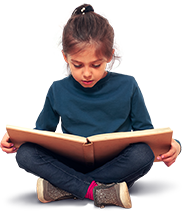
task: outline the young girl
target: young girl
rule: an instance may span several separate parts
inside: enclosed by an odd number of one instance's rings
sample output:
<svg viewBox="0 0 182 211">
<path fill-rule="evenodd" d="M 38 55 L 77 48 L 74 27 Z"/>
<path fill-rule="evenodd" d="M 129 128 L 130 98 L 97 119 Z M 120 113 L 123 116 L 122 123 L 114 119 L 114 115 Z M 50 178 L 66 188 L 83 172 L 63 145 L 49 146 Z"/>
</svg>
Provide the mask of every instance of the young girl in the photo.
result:
<svg viewBox="0 0 182 211">
<path fill-rule="evenodd" d="M 62 129 L 64 133 L 78 135 L 87 137 L 93 135 L 105 133 L 151 129 L 153 128 L 142 94 L 134 78 L 133 77 L 106 71 L 107 63 L 113 64 L 116 57 L 113 47 L 114 33 L 113 29 L 107 20 L 103 17 L 95 13 L 91 6 L 86 4 L 76 8 L 71 17 L 64 28 L 62 40 L 63 54 L 65 60 L 70 68 L 71 74 L 62 80 L 54 82 L 50 88 L 47 95 L 44 107 L 37 120 L 36 125 L 36 129 L 40 130 L 55 131 L 61 116 Z M 153 164 L 154 158 L 153 152 L 147 144 L 143 143 L 132 144 L 122 151 L 113 159 L 101 166 L 96 166 L 92 168 L 60 155 L 54 153 L 38 145 L 30 143 L 25 143 L 18 150 L 10 143 L 8 134 L 5 134 L 1 143 L 2 150 L 9 153 L 17 152 L 16 158 L 20 167 L 31 173 L 40 177 L 37 183 L 37 191 L 39 200 L 44 203 L 68 198 L 78 198 L 82 199 L 87 198 L 94 200 L 95 205 L 101 207 L 107 205 L 115 205 L 127 208 L 131 208 L 131 202 L 128 190 L 134 183 L 137 180 L 146 174 L 151 168 Z M 168 153 L 157 157 L 160 161 L 164 161 L 167 166 L 173 165 L 180 151 L 180 143 L 172 138 L 171 148 Z"/>
</svg>

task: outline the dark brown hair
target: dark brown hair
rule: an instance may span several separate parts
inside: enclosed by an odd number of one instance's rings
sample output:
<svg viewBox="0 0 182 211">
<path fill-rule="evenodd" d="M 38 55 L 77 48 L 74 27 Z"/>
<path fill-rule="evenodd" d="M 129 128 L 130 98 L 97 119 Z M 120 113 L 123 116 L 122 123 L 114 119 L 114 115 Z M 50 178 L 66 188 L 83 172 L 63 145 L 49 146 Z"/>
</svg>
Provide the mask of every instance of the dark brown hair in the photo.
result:
<svg viewBox="0 0 182 211">
<path fill-rule="evenodd" d="M 87 4 L 84 4 L 75 9 L 71 17 L 68 21 L 64 28 L 62 38 L 62 45 L 64 54 L 66 55 L 70 54 L 71 55 L 75 54 L 83 50 L 90 45 L 94 45 L 96 48 L 96 56 L 101 56 L 101 55 L 109 59 L 113 56 L 112 64 L 115 60 L 118 57 L 112 54 L 114 46 L 114 31 L 112 27 L 109 23 L 107 19 L 98 14 L 94 12 L 94 10 L 92 6 Z"/>
</svg>

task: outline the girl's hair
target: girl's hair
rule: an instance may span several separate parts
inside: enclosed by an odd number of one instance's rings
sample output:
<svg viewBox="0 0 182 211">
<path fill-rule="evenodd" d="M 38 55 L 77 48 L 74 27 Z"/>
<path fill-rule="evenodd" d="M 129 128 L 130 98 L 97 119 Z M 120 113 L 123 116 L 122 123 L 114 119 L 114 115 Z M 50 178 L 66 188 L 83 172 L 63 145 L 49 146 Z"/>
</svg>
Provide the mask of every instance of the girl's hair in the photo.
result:
<svg viewBox="0 0 182 211">
<path fill-rule="evenodd" d="M 83 50 L 87 47 L 93 44 L 96 48 L 96 56 L 103 56 L 109 59 L 113 56 L 111 67 L 114 63 L 115 59 L 116 59 L 120 58 L 113 54 L 114 42 L 114 31 L 112 27 L 109 23 L 107 19 L 98 14 L 94 12 L 94 10 L 92 6 L 88 4 L 83 4 L 74 10 L 71 17 L 68 21 L 64 28 L 62 38 L 62 45 L 64 54 L 66 55 L 70 54 L 71 55 L 75 54 Z"/>
</svg>

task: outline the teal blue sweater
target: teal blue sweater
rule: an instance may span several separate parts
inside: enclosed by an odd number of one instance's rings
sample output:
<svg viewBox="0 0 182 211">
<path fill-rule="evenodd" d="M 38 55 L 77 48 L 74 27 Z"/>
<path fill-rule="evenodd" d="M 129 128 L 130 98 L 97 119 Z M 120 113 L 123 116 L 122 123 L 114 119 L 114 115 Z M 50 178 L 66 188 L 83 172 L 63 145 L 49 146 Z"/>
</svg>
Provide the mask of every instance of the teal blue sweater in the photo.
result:
<svg viewBox="0 0 182 211">
<path fill-rule="evenodd" d="M 130 76 L 109 72 L 106 77 L 102 79 L 92 88 L 83 88 L 71 75 L 59 81 L 54 82 L 50 88 L 47 95 L 44 107 L 37 120 L 35 129 L 51 131 L 55 131 L 60 119 L 63 133 L 78 135 L 86 137 L 93 135 L 105 133 L 143 130 L 153 128 L 150 117 L 145 104 L 143 96 L 135 79 Z"/>
</svg>

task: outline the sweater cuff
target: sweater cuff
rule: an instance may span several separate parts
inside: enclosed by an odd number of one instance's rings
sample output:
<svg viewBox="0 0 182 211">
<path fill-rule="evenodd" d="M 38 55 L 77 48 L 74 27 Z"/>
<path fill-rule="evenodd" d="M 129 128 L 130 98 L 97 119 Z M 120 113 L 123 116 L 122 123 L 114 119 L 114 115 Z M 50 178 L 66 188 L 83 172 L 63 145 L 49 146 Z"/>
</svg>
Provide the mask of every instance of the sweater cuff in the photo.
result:
<svg viewBox="0 0 182 211">
<path fill-rule="evenodd" d="M 182 149 L 181 148 L 181 144 L 178 140 L 174 139 L 180 146 L 180 153 L 178 154 L 180 154 Z"/>
</svg>

